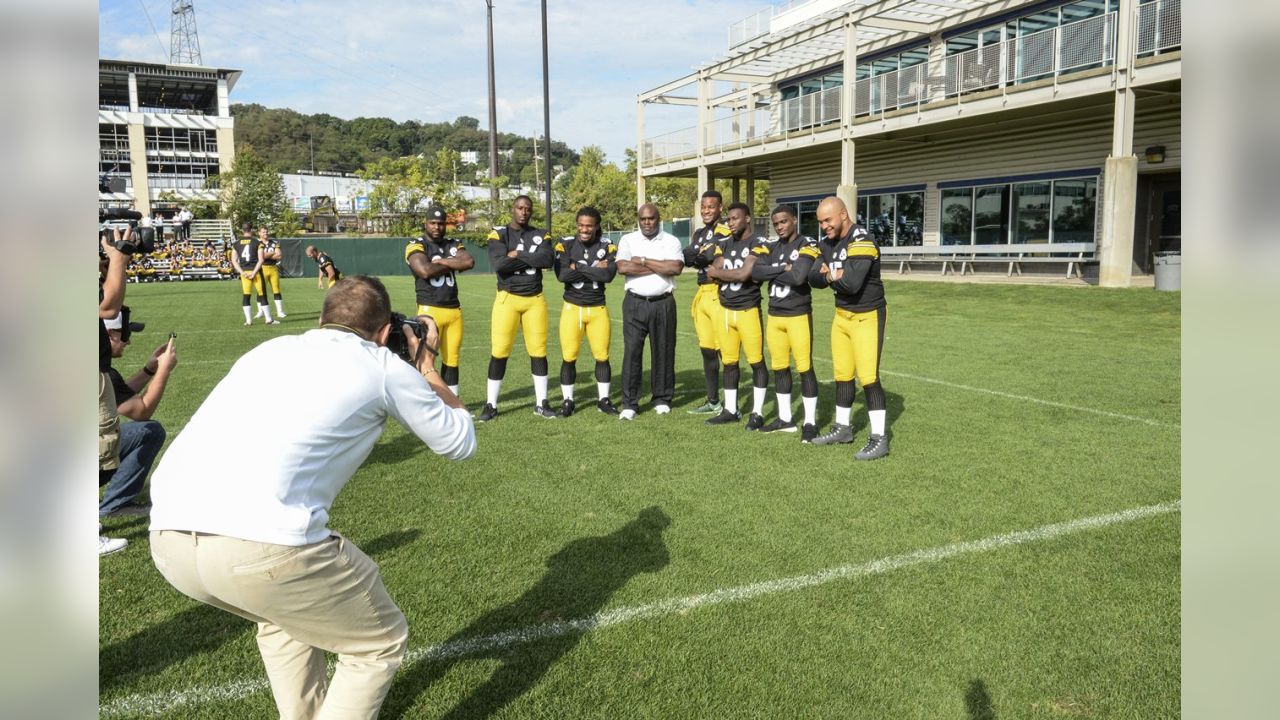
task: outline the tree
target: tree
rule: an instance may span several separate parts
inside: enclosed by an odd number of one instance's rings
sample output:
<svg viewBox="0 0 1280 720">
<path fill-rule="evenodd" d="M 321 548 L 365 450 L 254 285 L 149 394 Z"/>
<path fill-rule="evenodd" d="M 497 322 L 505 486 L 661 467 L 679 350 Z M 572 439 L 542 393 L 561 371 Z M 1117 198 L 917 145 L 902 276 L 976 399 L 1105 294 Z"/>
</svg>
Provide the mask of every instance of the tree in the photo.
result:
<svg viewBox="0 0 1280 720">
<path fill-rule="evenodd" d="M 391 235 L 414 236 L 421 231 L 426 209 L 432 204 L 445 208 L 449 213 L 467 209 L 468 205 L 454 180 L 455 168 L 461 164 L 459 153 L 442 148 L 431 157 L 417 156 L 379 159 L 357 173 L 363 179 L 374 181 L 374 188 L 369 196 L 369 206 L 360 214 L 367 219 L 386 212 L 397 215 L 389 228 Z"/>
<path fill-rule="evenodd" d="M 298 219 L 289 206 L 283 181 L 273 168 L 249 145 L 242 145 L 237 150 L 231 171 L 210 179 L 209 185 L 219 188 L 222 205 L 222 216 L 231 219 L 235 227 L 248 222 L 256 227 L 265 225 L 273 235 L 286 236 L 296 234 L 298 229 Z"/>
<path fill-rule="evenodd" d="M 584 206 L 591 206 L 600 211 L 604 230 L 631 228 L 635 223 L 635 188 L 633 180 L 615 165 L 606 162 L 603 150 L 595 146 L 588 146 L 581 151 L 578 165 L 567 172 L 562 180 L 562 209 L 568 213 L 576 213 L 577 209 Z"/>
</svg>

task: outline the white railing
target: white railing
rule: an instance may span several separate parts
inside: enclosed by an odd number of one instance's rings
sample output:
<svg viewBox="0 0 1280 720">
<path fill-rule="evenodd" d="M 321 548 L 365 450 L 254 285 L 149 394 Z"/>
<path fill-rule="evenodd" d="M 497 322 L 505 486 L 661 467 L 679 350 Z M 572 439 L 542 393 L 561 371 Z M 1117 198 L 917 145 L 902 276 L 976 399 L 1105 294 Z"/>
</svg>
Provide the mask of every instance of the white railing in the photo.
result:
<svg viewBox="0 0 1280 720">
<path fill-rule="evenodd" d="M 833 122 L 838 122 L 842 114 L 841 103 L 842 87 L 838 86 L 783 101 L 776 105 L 775 113 L 777 118 L 776 126 L 783 132 L 788 132 L 810 128 Z"/>
<path fill-rule="evenodd" d="M 771 133 L 771 117 L 768 109 L 741 110 L 733 115 L 710 122 L 704 127 L 705 135 L 704 140 L 707 151 L 721 150 L 762 141 Z"/>
<path fill-rule="evenodd" d="M 770 32 L 770 22 L 774 13 L 774 8 L 770 6 L 750 15 L 743 19 L 730 25 L 729 30 L 728 47 L 731 49 L 759 37 L 766 35 Z"/>
<path fill-rule="evenodd" d="M 1156 0 L 1156 2 L 1140 5 L 1137 14 L 1137 39 L 1135 53 L 1140 56 L 1168 51 L 1181 46 L 1181 0 Z"/>
<path fill-rule="evenodd" d="M 697 127 L 689 127 L 645 139 L 642 145 L 639 160 L 641 165 L 674 160 L 695 155 L 697 154 Z"/>
</svg>

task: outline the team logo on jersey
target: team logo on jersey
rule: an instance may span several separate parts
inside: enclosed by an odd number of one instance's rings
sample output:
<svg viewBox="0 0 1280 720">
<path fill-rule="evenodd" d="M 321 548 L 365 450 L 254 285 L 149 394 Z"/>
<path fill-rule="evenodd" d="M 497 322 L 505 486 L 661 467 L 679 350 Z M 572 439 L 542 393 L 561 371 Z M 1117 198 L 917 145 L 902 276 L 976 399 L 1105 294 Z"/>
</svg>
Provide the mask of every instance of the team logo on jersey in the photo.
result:
<svg viewBox="0 0 1280 720">
<path fill-rule="evenodd" d="M 452 257 L 457 255 L 458 249 L 457 247 L 453 247 L 449 249 L 449 255 Z"/>
<path fill-rule="evenodd" d="M 543 238 L 544 237 L 536 235 L 532 237 L 532 242 L 535 246 L 536 245 L 540 244 L 542 242 Z"/>
<path fill-rule="evenodd" d="M 847 249 L 841 249 L 838 258 L 841 262 L 847 259 Z"/>
<path fill-rule="evenodd" d="M 789 259 L 794 262 L 798 259 L 799 255 L 799 250 L 793 250 L 790 254 Z"/>
</svg>

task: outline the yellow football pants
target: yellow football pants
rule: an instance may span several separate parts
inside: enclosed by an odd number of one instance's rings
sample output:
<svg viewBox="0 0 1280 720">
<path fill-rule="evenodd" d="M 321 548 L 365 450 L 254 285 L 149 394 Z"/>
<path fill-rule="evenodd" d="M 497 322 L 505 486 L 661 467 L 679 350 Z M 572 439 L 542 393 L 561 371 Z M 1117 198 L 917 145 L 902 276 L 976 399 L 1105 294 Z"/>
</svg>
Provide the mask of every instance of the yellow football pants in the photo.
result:
<svg viewBox="0 0 1280 720">
<path fill-rule="evenodd" d="M 769 351 L 771 369 L 775 371 L 787 369 L 790 363 L 790 356 L 794 354 L 796 362 L 796 371 L 802 373 L 806 372 L 811 368 L 812 350 L 812 316 L 808 314 L 798 316 L 786 317 L 769 316 L 766 323 L 766 339 Z"/>
<path fill-rule="evenodd" d="M 491 314 L 491 355 L 496 358 L 508 358 L 513 348 L 517 329 L 522 329 L 526 349 L 529 357 L 545 357 L 548 331 L 548 308 L 543 294 L 528 297 L 511 294 L 501 290 L 496 295 Z"/>
<path fill-rule="evenodd" d="M 753 365 L 763 361 L 763 338 L 759 308 L 752 308 L 745 310 L 734 310 L 721 307 L 717 324 L 717 340 L 723 365 L 737 365 L 739 357 L 739 345 L 741 344 L 749 363 Z"/>
<path fill-rule="evenodd" d="M 699 285 L 692 303 L 691 310 L 699 346 L 706 349 L 719 349 L 717 327 L 720 316 L 720 305 L 718 297 L 718 286 L 714 283 Z"/>
<path fill-rule="evenodd" d="M 851 381 L 856 377 L 862 387 L 878 382 L 878 369 L 883 341 L 884 330 L 887 319 L 887 308 L 862 312 L 855 312 L 836 308 L 832 326 L 832 351 L 834 370 L 834 379 L 838 382 Z"/>
<path fill-rule="evenodd" d="M 565 302 L 560 316 L 559 329 L 560 345 L 564 361 L 571 363 L 577 361 L 584 333 L 593 357 L 597 362 L 606 362 L 609 358 L 611 327 L 607 306 L 596 306 L 584 307 Z"/>
<path fill-rule="evenodd" d="M 460 353 L 463 336 L 463 324 L 461 308 L 446 308 L 433 306 L 417 305 L 417 311 L 418 315 L 430 315 L 435 321 L 439 331 L 439 357 L 445 366 L 460 367 Z"/>
<path fill-rule="evenodd" d="M 273 295 L 280 295 L 280 273 L 278 265 L 263 265 L 261 269 L 261 275 L 264 285 L 270 288 Z"/>
<path fill-rule="evenodd" d="M 260 272 L 251 279 L 247 279 L 242 275 L 240 279 L 242 291 L 242 295 L 249 295 L 256 292 L 261 302 L 265 302 L 265 291 L 263 283 L 263 277 Z"/>
</svg>

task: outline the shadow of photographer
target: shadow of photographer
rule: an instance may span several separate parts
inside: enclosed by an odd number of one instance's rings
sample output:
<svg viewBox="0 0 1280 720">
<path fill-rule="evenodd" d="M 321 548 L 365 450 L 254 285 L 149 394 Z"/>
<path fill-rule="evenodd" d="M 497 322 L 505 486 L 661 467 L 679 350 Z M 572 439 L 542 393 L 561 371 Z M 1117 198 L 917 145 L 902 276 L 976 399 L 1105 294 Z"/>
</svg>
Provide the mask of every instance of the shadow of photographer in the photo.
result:
<svg viewBox="0 0 1280 720">
<path fill-rule="evenodd" d="M 448 655 L 448 648 L 473 644 L 490 646 L 473 652 L 460 651 L 454 656 L 422 658 L 398 677 L 382 710 L 382 718 L 407 718 L 416 700 L 458 663 L 474 659 L 490 659 L 502 662 L 489 679 L 442 716 L 451 719 L 489 717 L 536 685 L 554 663 L 577 645 L 584 633 L 573 629 L 524 642 L 517 647 L 505 642 L 483 643 L 484 639 L 499 633 L 511 633 L 534 626 L 591 617 L 603 608 L 612 595 L 638 574 L 658 572 L 670 562 L 662 534 L 672 521 L 658 506 L 643 509 L 637 517 L 608 535 L 583 538 L 571 542 L 545 561 L 548 569 L 540 581 L 510 603 L 484 614 L 440 645 Z"/>
</svg>

